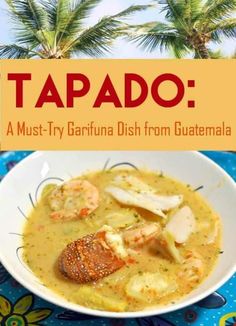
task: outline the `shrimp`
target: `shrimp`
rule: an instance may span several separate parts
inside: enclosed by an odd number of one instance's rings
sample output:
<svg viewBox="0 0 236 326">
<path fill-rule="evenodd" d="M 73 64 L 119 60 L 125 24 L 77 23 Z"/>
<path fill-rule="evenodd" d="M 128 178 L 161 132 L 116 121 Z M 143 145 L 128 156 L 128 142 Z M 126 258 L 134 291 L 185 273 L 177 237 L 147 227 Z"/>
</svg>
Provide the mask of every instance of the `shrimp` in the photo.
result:
<svg viewBox="0 0 236 326">
<path fill-rule="evenodd" d="M 195 283 L 199 281 L 203 276 L 204 273 L 203 264 L 201 257 L 197 252 L 191 251 L 187 251 L 182 267 L 183 268 L 179 274 L 179 277 L 182 277 L 190 283 Z"/>
<path fill-rule="evenodd" d="M 132 228 L 126 230 L 123 234 L 123 238 L 126 245 L 130 247 L 136 247 L 141 246 L 147 243 L 153 239 L 161 232 L 161 229 L 158 223 L 148 223 L 146 224 L 142 224 Z"/>
<path fill-rule="evenodd" d="M 96 187 L 86 180 L 73 179 L 54 189 L 51 193 L 49 197 L 49 204 L 52 211 L 51 218 L 55 220 L 68 220 L 87 217 L 91 213 L 98 207 L 99 203 L 99 193 Z"/>
</svg>

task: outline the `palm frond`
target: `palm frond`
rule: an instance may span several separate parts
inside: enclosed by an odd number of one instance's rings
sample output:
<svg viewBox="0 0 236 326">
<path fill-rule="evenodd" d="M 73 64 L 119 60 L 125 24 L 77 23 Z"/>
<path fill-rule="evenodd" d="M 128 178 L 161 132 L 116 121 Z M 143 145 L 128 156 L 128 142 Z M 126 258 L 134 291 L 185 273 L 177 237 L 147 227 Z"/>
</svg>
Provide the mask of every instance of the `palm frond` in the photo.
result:
<svg viewBox="0 0 236 326">
<path fill-rule="evenodd" d="M 176 44 L 181 40 L 183 41 L 182 37 L 179 35 L 177 30 L 176 30 L 172 27 L 164 23 L 155 23 L 155 26 L 150 29 L 145 31 L 145 28 L 149 26 L 146 24 L 138 26 L 141 27 L 134 38 L 133 36 L 133 40 L 138 43 L 139 46 L 148 51 L 151 52 L 157 49 L 158 47 L 161 51 L 166 50 L 170 50 Z"/>
<path fill-rule="evenodd" d="M 82 53 L 94 57 L 98 57 L 107 53 L 110 52 L 112 42 L 117 37 L 116 33 L 120 26 L 119 22 L 110 17 L 106 17 L 96 24 L 82 32 L 80 36 L 66 49 L 64 51 L 70 50 L 77 53 Z"/>
<path fill-rule="evenodd" d="M 19 25 L 17 29 L 15 27 L 15 39 L 17 43 L 17 44 L 22 45 L 28 47 L 35 47 L 40 44 L 40 41 L 36 31 L 34 32 L 31 30 L 25 27 L 23 27 Z"/>
<path fill-rule="evenodd" d="M 210 21 L 214 22 L 219 20 L 223 20 L 223 19 L 231 16 L 232 14 L 236 9 L 236 0 L 217 0 L 211 1 L 213 0 L 207 0 L 204 6 L 203 7 L 203 13 L 204 13 L 203 17 L 205 21 Z"/>
<path fill-rule="evenodd" d="M 144 49 L 150 52 L 154 52 L 153 51 L 158 49 L 159 48 L 161 52 L 164 51 L 168 51 L 175 48 L 177 37 L 174 33 L 156 33 L 146 35 L 140 43 L 140 46 Z"/>
<path fill-rule="evenodd" d="M 42 46 L 46 51 L 48 48 L 47 40 L 44 36 L 44 31 L 48 26 L 47 15 L 43 8 L 34 1 L 36 0 L 20 0 L 22 1 L 14 0 L 6 0 L 9 6 L 12 19 L 15 23 L 19 25 L 19 29 L 17 37 L 22 38 L 21 41 L 23 44 L 23 39 L 26 35 L 27 32 L 31 36 L 29 37 L 34 38 L 34 42 L 42 43 Z M 40 31 L 43 38 L 39 38 L 38 32 Z M 23 31 L 23 34 L 20 32 Z"/>
<path fill-rule="evenodd" d="M 68 15 L 70 4 L 70 0 L 41 0 L 41 3 L 43 8 L 47 13 L 48 21 L 51 29 L 57 32 L 62 31 L 68 19 Z"/>
<path fill-rule="evenodd" d="M 199 18 L 201 14 L 201 7 L 202 9 L 201 2 L 198 0 L 184 0 L 185 4 L 183 7 L 183 11 L 182 16 L 183 19 L 189 27 L 190 30 L 192 27 Z"/>
<path fill-rule="evenodd" d="M 29 49 L 15 45 L 16 44 L 12 44 L 10 45 L 0 45 L 0 58 L 3 59 L 23 59 L 30 58 L 36 54 L 31 53 L 31 52 Z"/>
<path fill-rule="evenodd" d="M 180 1 L 172 0 L 166 0 L 166 6 L 160 11 L 165 13 L 165 16 L 168 21 L 175 25 L 177 29 L 181 30 L 188 31 L 189 28 L 184 16 L 185 16 L 186 9 L 186 5 L 184 0 L 178 0 Z"/>
<path fill-rule="evenodd" d="M 47 17 L 46 13 L 43 9 L 39 4 L 37 4 L 35 0 L 7 0 L 7 2 L 11 9 L 11 14 L 15 15 L 16 19 L 22 22 L 26 25 L 33 30 L 41 30 L 46 28 L 47 21 Z"/>
<path fill-rule="evenodd" d="M 190 47 L 186 45 L 181 38 L 177 38 L 174 43 L 170 45 L 172 49 L 173 53 L 175 57 L 176 58 L 180 59 L 185 57 L 186 55 L 190 53 L 192 49 L 188 48 Z"/>
<path fill-rule="evenodd" d="M 83 25 L 85 19 L 86 19 L 93 8 L 98 5 L 98 3 L 102 1 L 100 0 L 86 0 L 82 1 L 76 1 L 74 2 L 74 6 L 70 6 L 70 8 L 67 8 L 67 16 L 68 17 L 64 18 L 64 23 L 61 24 L 57 42 L 58 44 L 62 41 L 64 41 L 64 38 L 68 38 L 68 36 L 72 37 L 78 35 L 78 33 L 81 29 Z M 69 3 L 73 3 L 73 0 L 72 2 L 70 1 Z"/>
<path fill-rule="evenodd" d="M 166 0 L 166 4 L 161 11 L 164 12 L 165 12 L 165 16 L 168 20 L 172 21 L 181 18 L 183 14 L 185 7 L 184 9 L 184 5 L 183 1 L 167 0 Z"/>
<path fill-rule="evenodd" d="M 138 25 L 127 25 L 127 28 L 125 32 L 125 36 L 127 36 L 127 39 L 133 41 L 134 41 L 138 38 L 137 37 L 145 34 L 156 27 L 157 23 L 156 21 L 151 21 L 153 22 L 150 22 Z"/>
<path fill-rule="evenodd" d="M 236 18 L 229 18 L 217 23 L 210 25 L 209 24 L 208 30 L 211 36 L 211 39 L 217 42 L 219 42 L 222 40 L 222 36 L 229 38 L 236 38 Z"/>
</svg>

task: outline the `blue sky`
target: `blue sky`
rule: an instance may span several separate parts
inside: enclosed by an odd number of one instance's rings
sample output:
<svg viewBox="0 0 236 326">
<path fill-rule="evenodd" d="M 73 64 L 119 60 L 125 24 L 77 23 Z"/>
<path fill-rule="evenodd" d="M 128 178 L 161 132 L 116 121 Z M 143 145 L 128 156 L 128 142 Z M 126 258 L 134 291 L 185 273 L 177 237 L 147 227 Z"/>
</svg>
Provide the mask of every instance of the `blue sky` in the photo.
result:
<svg viewBox="0 0 236 326">
<path fill-rule="evenodd" d="M 168 57 L 171 55 L 168 53 L 164 53 L 160 54 L 158 50 L 150 54 L 139 49 L 133 44 L 127 42 L 123 40 L 117 40 L 114 45 L 112 54 L 111 54 L 106 57 L 117 58 L 149 58 Z M 105 15 L 113 14 L 133 4 L 146 4 L 150 3 L 150 0 L 103 0 L 93 13 L 88 21 L 88 25 L 95 23 L 98 19 Z M 0 20 L 1 24 L 0 35 L 0 44 L 4 44 L 14 42 L 14 39 L 12 39 L 12 29 L 13 27 L 10 21 L 9 16 L 7 12 L 7 7 L 4 0 L 0 0 Z M 159 20 L 163 21 L 164 19 L 163 15 L 160 13 L 161 5 L 159 7 L 153 8 L 141 13 L 135 14 L 132 19 L 128 19 L 130 23 L 135 23 L 140 24 L 148 21 L 152 21 Z M 235 52 L 236 48 L 236 40 L 223 40 L 222 44 L 215 46 L 211 46 L 212 50 L 216 50 L 220 48 L 223 53 L 227 56 L 229 56 Z"/>
</svg>

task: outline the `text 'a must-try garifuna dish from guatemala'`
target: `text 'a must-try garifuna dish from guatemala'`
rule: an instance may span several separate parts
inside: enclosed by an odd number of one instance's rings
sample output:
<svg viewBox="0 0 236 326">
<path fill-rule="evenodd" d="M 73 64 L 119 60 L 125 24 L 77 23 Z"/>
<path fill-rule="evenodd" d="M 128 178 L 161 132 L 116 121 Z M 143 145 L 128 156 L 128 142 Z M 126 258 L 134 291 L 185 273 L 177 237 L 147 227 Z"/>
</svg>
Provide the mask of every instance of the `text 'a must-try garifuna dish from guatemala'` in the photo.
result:
<svg viewBox="0 0 236 326">
<path fill-rule="evenodd" d="M 94 309 L 120 312 L 150 309 L 159 305 L 173 304 L 179 299 L 191 292 L 212 270 L 220 252 L 221 225 L 220 220 L 198 193 L 190 187 L 163 175 L 145 170 L 114 169 L 85 174 L 58 185 L 50 184 L 44 188 L 41 198 L 27 220 L 24 231 L 24 260 L 45 286 L 55 291 L 69 301 Z"/>
</svg>

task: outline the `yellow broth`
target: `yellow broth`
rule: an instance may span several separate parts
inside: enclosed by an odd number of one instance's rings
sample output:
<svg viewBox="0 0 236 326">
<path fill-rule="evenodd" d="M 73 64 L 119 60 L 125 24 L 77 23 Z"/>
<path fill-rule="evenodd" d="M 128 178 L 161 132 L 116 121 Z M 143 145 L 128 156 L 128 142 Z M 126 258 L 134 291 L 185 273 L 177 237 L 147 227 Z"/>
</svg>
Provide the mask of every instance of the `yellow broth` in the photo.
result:
<svg viewBox="0 0 236 326">
<path fill-rule="evenodd" d="M 126 170 L 129 174 L 137 177 L 149 185 L 156 188 L 158 193 L 164 195 L 182 194 L 185 198 L 181 206 L 188 205 L 195 215 L 197 227 L 184 245 L 178 245 L 178 249 L 182 255 L 188 250 L 194 250 L 202 255 L 204 270 L 202 278 L 193 284 L 186 281 L 184 277 L 176 277 L 181 269 L 181 265 L 165 258 L 159 254 L 148 251 L 144 248 L 135 253 L 135 263 L 129 264 L 112 274 L 94 283 L 83 286 L 63 277 L 57 269 L 57 259 L 64 248 L 71 242 L 89 234 L 96 232 L 107 223 L 106 216 L 110 213 L 119 210 L 122 206 L 103 190 L 112 182 L 113 178 L 125 170 L 114 169 L 110 171 L 100 171 L 84 175 L 80 177 L 89 181 L 98 188 L 100 197 L 99 207 L 86 218 L 68 221 L 55 221 L 50 218 L 51 211 L 48 202 L 48 196 L 54 185 L 46 187 L 39 202 L 29 216 L 24 229 L 24 259 L 31 269 L 44 285 L 62 296 L 68 301 L 100 310 L 123 311 L 137 311 L 150 308 L 159 305 L 173 304 L 198 286 L 211 272 L 220 253 L 221 227 L 218 217 L 200 195 L 189 186 L 161 174 L 143 170 L 139 171 L 133 170 Z M 127 296 L 125 292 L 125 287 L 131 276 L 145 272 L 162 273 L 169 280 L 175 280 L 178 287 L 173 293 L 152 300 L 147 297 L 142 300 L 137 300 Z M 139 221 L 136 212 L 145 220 L 159 222 L 163 227 L 166 220 L 142 209 L 131 208 Z M 214 236 L 214 229 L 217 222 L 220 226 L 218 233 Z M 96 300 L 96 294 L 101 295 L 105 300 Z M 210 237 L 214 237 L 212 243 L 208 243 Z M 117 308 L 120 302 L 123 304 L 121 309 Z M 91 289 L 94 295 L 90 296 Z"/>
</svg>

